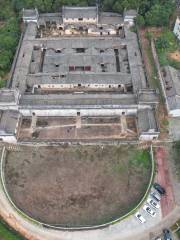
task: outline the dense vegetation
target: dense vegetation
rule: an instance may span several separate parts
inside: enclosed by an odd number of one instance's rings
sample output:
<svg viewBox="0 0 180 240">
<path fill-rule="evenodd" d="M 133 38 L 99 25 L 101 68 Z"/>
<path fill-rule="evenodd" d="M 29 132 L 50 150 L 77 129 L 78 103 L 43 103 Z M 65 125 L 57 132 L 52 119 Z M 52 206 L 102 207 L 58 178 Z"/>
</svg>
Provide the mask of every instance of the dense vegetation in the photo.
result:
<svg viewBox="0 0 180 240">
<path fill-rule="evenodd" d="M 156 41 L 156 47 L 159 59 L 161 66 L 169 65 L 178 69 L 180 69 L 180 62 L 177 60 L 173 59 L 170 57 L 170 53 L 172 53 L 176 51 L 180 51 L 180 44 L 178 40 L 173 33 L 174 32 L 167 30 L 169 29 L 164 29 L 164 30 L 161 35 L 161 36 L 158 37 Z"/>
<path fill-rule="evenodd" d="M 7 79 L 8 79 L 7 73 L 8 73 L 13 60 L 13 58 L 18 41 L 19 37 L 19 30 L 18 19 L 16 14 L 14 11 L 10 1 L 6 0 L 7 1 L 3 0 L 2 2 L 1 0 L 0 17 L 0 87 L 4 87 Z"/>
</svg>

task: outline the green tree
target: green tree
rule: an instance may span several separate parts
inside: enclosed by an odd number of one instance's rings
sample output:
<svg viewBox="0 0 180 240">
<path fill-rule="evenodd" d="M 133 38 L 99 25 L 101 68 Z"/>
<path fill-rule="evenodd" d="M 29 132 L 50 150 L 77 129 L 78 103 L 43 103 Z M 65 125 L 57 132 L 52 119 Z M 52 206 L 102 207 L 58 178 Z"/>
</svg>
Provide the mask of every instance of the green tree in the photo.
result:
<svg viewBox="0 0 180 240">
<path fill-rule="evenodd" d="M 136 23 L 139 24 L 137 25 L 141 27 L 145 25 L 145 21 L 143 16 L 142 15 L 138 15 L 136 18 Z"/>
<path fill-rule="evenodd" d="M 172 12 L 173 8 L 174 7 L 170 4 L 168 3 L 164 5 L 157 4 L 151 7 L 151 8 L 145 15 L 145 20 L 147 25 L 152 26 L 167 26 L 169 21 L 169 18 Z"/>
</svg>

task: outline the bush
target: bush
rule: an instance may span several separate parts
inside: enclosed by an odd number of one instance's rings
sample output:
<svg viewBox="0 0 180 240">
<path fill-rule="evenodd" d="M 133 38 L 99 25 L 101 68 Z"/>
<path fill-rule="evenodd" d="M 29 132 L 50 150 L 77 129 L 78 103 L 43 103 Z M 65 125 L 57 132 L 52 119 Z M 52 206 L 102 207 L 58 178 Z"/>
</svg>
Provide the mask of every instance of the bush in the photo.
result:
<svg viewBox="0 0 180 240">
<path fill-rule="evenodd" d="M 145 20 L 143 16 L 139 15 L 138 15 L 136 19 L 136 21 L 137 25 L 141 27 L 145 25 Z"/>
<path fill-rule="evenodd" d="M 162 66 L 169 65 L 178 69 L 180 69 L 180 62 L 179 62 L 175 60 L 170 59 L 170 57 L 168 56 L 170 52 L 173 52 L 179 49 L 180 49 L 180 45 L 175 36 L 172 32 L 166 29 L 165 30 L 160 37 L 157 38 L 156 43 L 156 47 L 159 59 L 160 65 Z"/>
</svg>

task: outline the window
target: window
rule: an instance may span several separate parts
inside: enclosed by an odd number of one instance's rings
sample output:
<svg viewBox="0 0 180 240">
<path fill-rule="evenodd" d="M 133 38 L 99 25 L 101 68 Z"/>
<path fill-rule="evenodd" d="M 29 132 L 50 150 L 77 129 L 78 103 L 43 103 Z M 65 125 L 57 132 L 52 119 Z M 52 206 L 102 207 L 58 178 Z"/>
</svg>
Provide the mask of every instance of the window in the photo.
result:
<svg viewBox="0 0 180 240">
<path fill-rule="evenodd" d="M 91 71 L 91 66 L 85 66 L 85 71 Z"/>
<path fill-rule="evenodd" d="M 84 66 L 75 66 L 75 71 L 84 71 Z"/>
<path fill-rule="evenodd" d="M 52 75 L 52 79 L 56 79 L 60 76 L 57 75 Z"/>
<path fill-rule="evenodd" d="M 77 112 L 77 116 L 80 116 L 80 112 Z"/>
<path fill-rule="evenodd" d="M 75 71 L 75 67 L 73 66 L 69 66 L 69 71 Z"/>
<path fill-rule="evenodd" d="M 85 53 L 85 48 L 76 48 L 76 52 L 79 53 Z"/>
</svg>

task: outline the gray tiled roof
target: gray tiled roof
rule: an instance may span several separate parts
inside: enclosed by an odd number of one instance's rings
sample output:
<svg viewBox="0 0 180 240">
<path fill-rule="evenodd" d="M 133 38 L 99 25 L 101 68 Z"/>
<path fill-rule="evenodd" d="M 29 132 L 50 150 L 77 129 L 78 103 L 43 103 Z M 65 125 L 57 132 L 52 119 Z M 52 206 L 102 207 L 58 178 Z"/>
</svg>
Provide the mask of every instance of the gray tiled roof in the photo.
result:
<svg viewBox="0 0 180 240">
<path fill-rule="evenodd" d="M 138 128 L 140 133 L 144 132 L 148 132 L 149 130 L 153 130 L 157 132 L 158 130 L 157 121 L 156 123 L 155 115 L 154 111 L 151 109 L 144 109 L 139 111 L 138 112 Z"/>
<path fill-rule="evenodd" d="M 0 111 L 0 135 L 4 135 L 15 134 L 15 131 L 18 120 L 20 115 L 18 111 L 10 110 L 6 110 L 8 111 Z"/>
<path fill-rule="evenodd" d="M 24 20 L 29 19 L 37 19 L 38 15 L 38 13 L 37 9 L 23 9 L 23 18 Z"/>
<path fill-rule="evenodd" d="M 37 107 L 40 106 L 44 106 L 44 108 L 48 108 L 48 106 L 56 105 L 57 107 L 64 108 L 76 108 L 80 105 L 80 108 L 88 108 L 88 106 L 92 108 L 106 108 L 106 106 L 112 107 L 113 105 L 118 106 L 126 106 L 130 104 L 134 105 L 136 104 L 136 100 L 134 95 L 132 94 L 112 94 L 106 93 L 108 94 L 60 94 L 62 95 L 56 94 L 49 94 L 47 99 L 47 95 L 23 95 L 21 99 L 20 100 L 20 106 L 24 106 L 25 105 L 28 109 L 28 106 L 32 106 L 36 105 Z"/>
<path fill-rule="evenodd" d="M 96 18 L 97 16 L 97 7 L 73 7 L 63 6 L 63 17 L 66 18 Z"/>
<path fill-rule="evenodd" d="M 131 85 L 132 83 L 130 74 L 117 73 L 70 73 L 63 75 L 63 76 L 57 73 L 52 73 L 54 74 L 39 74 L 33 75 L 35 74 L 29 75 L 27 77 L 27 84 L 30 86 L 41 84 L 75 84 L 79 83 L 86 84 L 120 84 Z"/>
<path fill-rule="evenodd" d="M 177 109 L 179 109 L 180 107 L 180 71 L 175 69 L 175 68 L 169 66 L 165 66 L 167 67 L 164 67 L 164 83 L 166 91 L 166 95 L 168 104 L 170 110 Z"/>
</svg>

